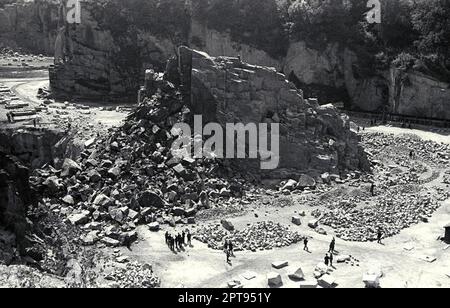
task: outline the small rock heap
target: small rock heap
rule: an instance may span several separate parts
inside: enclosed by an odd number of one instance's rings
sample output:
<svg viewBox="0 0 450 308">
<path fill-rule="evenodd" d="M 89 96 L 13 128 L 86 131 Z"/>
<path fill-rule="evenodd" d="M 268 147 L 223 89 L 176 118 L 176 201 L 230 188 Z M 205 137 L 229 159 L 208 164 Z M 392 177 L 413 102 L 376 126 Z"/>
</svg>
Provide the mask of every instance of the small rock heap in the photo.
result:
<svg viewBox="0 0 450 308">
<path fill-rule="evenodd" d="M 231 240 L 234 246 L 234 251 L 241 251 L 246 250 L 255 252 L 259 250 L 270 250 L 275 248 L 286 247 L 299 242 L 303 241 L 304 237 L 298 233 L 292 231 L 287 227 L 281 225 L 281 224 L 270 221 L 263 221 L 251 225 L 244 229 L 229 231 L 225 229 L 224 224 L 211 224 L 203 226 L 196 230 L 194 238 L 208 245 L 208 247 L 217 250 L 223 250 L 225 240 Z"/>
</svg>

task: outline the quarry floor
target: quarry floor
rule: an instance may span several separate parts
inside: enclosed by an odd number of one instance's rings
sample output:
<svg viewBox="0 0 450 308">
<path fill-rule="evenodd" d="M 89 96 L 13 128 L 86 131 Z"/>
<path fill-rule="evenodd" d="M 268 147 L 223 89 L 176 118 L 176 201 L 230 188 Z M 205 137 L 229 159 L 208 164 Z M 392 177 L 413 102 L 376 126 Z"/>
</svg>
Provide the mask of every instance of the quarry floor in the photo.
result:
<svg viewBox="0 0 450 308">
<path fill-rule="evenodd" d="M 291 217 L 297 212 L 305 211 L 306 215 L 302 222 L 313 218 L 309 215 L 312 209 L 308 205 L 285 208 L 260 207 L 253 205 L 244 215 L 229 219 L 237 229 L 245 228 L 247 224 L 269 220 L 292 226 L 291 230 L 313 237 L 309 244 L 310 253 L 303 251 L 303 243 L 268 251 L 250 252 L 236 252 L 231 265 L 226 262 L 225 254 L 221 251 L 214 251 L 201 242 L 193 241 L 193 245 L 182 252 L 175 254 L 168 249 L 164 241 L 164 230 L 157 233 L 149 231 L 145 226 L 139 227 L 140 241 L 130 249 L 122 249 L 122 253 L 132 259 L 150 263 L 162 281 L 162 287 L 215 288 L 227 287 L 228 281 L 239 280 L 245 288 L 267 288 L 267 274 L 271 272 L 281 273 L 284 288 L 298 288 L 300 284 L 288 278 L 286 269 L 277 270 L 270 267 L 273 261 L 288 261 L 290 265 L 302 267 L 306 280 L 312 279 L 314 270 L 318 263 L 322 263 L 333 235 L 333 230 L 327 227 L 328 236 L 320 235 L 309 228 L 304 222 L 302 226 L 295 226 L 290 223 Z M 381 269 L 384 274 L 380 281 L 383 288 L 450 287 L 450 246 L 437 239 L 443 235 L 443 226 L 450 221 L 450 200 L 446 200 L 427 223 L 421 223 L 404 230 L 399 235 L 383 240 L 383 244 L 350 242 L 337 239 L 336 249 L 340 255 L 351 255 L 359 261 L 353 265 L 344 263 L 335 263 L 331 273 L 338 287 L 359 288 L 365 287 L 361 277 L 370 269 Z M 384 126 L 367 128 L 367 132 L 380 132 L 392 134 L 413 134 L 427 140 L 450 143 L 447 133 L 441 133 Z M 248 271 L 257 276 L 249 281 L 243 278 Z M 437 259 L 433 262 L 426 262 L 423 258 L 428 256 Z M 440 185 L 440 178 L 426 185 Z M 220 222 L 220 216 L 215 220 Z M 173 228 L 167 229 L 172 232 Z"/>
<path fill-rule="evenodd" d="M 78 133 L 80 139 L 90 139 L 94 133 L 106 131 L 109 127 L 119 126 L 125 118 L 127 113 L 120 110 L 120 104 L 106 103 L 102 104 L 87 102 L 81 102 L 66 104 L 66 101 L 58 100 L 48 106 L 48 110 L 37 113 L 38 121 L 38 127 L 42 129 L 56 129 L 67 130 L 69 122 L 72 128 Z M 49 88 L 48 71 L 40 69 L 33 72 L 32 77 L 25 77 L 19 76 L 16 78 L 7 77 L 3 78 L 0 70 L 0 84 L 9 87 L 11 92 L 22 101 L 30 105 L 25 109 L 31 109 L 42 105 L 44 100 L 37 98 L 38 88 Z M 0 104 L 0 128 L 30 128 L 34 125 L 32 120 L 13 123 L 7 122 L 7 115 L 8 111 Z M 76 107 L 82 105 L 82 109 Z"/>
<path fill-rule="evenodd" d="M 292 226 L 292 230 L 312 237 L 309 246 L 311 253 L 304 252 L 302 243 L 287 247 L 268 251 L 252 252 L 236 252 L 231 265 L 227 264 L 224 252 L 211 250 L 204 244 L 196 241 L 183 252 L 175 254 L 168 249 L 164 241 L 164 229 L 157 233 L 150 232 L 146 226 L 138 227 L 139 241 L 129 249 L 121 247 L 121 253 L 135 260 L 151 264 L 162 282 L 162 287 L 191 287 L 195 288 L 214 287 L 225 287 L 230 280 L 237 279 L 246 287 L 267 288 L 267 275 L 270 271 L 278 272 L 282 275 L 283 287 L 299 288 L 299 283 L 289 279 L 285 269 L 277 270 L 270 267 L 273 261 L 289 261 L 290 265 L 297 265 L 302 268 L 306 279 L 313 278 L 313 271 L 317 264 L 322 262 L 333 234 L 331 228 L 326 228 L 328 235 L 320 235 L 308 228 L 305 223 L 301 226 L 293 226 L 290 221 L 295 212 L 305 211 L 306 215 L 304 222 L 310 219 L 311 208 L 300 203 L 294 207 L 282 208 L 261 207 L 255 204 L 244 214 L 229 219 L 238 229 L 243 228 L 248 224 L 264 220 L 269 220 Z M 428 223 L 421 223 L 402 231 L 399 235 L 384 240 L 383 244 L 347 242 L 337 239 L 336 248 L 339 254 L 350 255 L 359 260 L 355 265 L 336 263 L 332 273 L 339 287 L 363 288 L 362 276 L 370 268 L 380 268 L 384 274 L 381 280 L 381 287 L 450 287 L 450 247 L 436 239 L 444 233 L 442 226 L 450 222 L 450 200 L 447 200 L 434 214 Z M 117 112 L 112 106 L 107 110 L 95 105 L 89 105 L 91 113 L 82 116 L 75 110 L 71 110 L 63 117 L 63 121 L 53 113 L 42 115 L 42 125 L 54 125 L 62 129 L 67 122 L 77 118 L 73 128 L 86 133 L 79 138 L 86 139 L 93 133 L 92 125 L 102 130 L 109 127 L 119 125 L 127 113 Z M 0 78 L 0 82 L 10 87 L 13 93 L 33 106 L 42 103 L 36 98 L 37 88 L 48 87 L 48 77 L 43 70 L 42 75 L 38 74 L 32 78 Z M 444 132 L 413 130 L 384 126 L 366 128 L 367 132 L 377 132 L 399 134 L 407 133 L 416 135 L 426 140 L 450 143 L 449 134 Z M 31 126 L 31 123 L 6 124 L 6 111 L 0 105 L 0 129 L 7 126 L 17 128 Z M 248 272 L 252 272 L 257 276 L 249 281 L 241 276 Z M 423 260 L 424 255 L 436 258 L 432 263 Z M 65 104 L 55 103 L 55 111 Z M 431 184 L 439 185 L 437 179 Z M 216 222 L 222 218 L 217 216 Z M 106 253 L 113 252 L 106 249 Z"/>
</svg>

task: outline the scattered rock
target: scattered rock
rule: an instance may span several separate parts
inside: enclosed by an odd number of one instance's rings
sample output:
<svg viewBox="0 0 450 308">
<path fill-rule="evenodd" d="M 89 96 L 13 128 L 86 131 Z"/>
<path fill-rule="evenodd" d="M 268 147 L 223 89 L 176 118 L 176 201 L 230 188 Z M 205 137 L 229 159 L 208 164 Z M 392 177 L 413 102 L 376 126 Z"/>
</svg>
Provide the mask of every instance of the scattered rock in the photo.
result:
<svg viewBox="0 0 450 308">
<path fill-rule="evenodd" d="M 273 272 L 271 272 L 267 274 L 268 285 L 271 287 L 279 287 L 283 285 L 282 279 L 280 274 Z"/>
<path fill-rule="evenodd" d="M 224 228 L 229 231 L 234 231 L 235 229 L 234 225 L 228 220 L 221 220 L 221 224 L 223 227 Z"/>
<path fill-rule="evenodd" d="M 272 263 L 272 267 L 276 269 L 281 269 L 288 266 L 289 264 L 289 262 L 287 261 L 277 261 Z"/>
<path fill-rule="evenodd" d="M 301 218 L 297 216 L 293 216 L 292 219 L 292 223 L 298 226 L 299 226 L 303 223 L 301 223 Z"/>
</svg>

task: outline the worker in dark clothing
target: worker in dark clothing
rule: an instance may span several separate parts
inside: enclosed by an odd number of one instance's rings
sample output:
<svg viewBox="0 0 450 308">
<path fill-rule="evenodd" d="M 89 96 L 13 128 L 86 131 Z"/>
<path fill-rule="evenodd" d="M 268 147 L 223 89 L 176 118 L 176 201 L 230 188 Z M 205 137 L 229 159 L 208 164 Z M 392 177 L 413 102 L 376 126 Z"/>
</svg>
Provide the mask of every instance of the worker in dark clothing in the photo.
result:
<svg viewBox="0 0 450 308">
<path fill-rule="evenodd" d="M 228 248 L 230 252 L 231 257 L 232 256 L 234 256 L 234 247 L 232 242 L 230 240 L 229 243 Z"/>
<path fill-rule="evenodd" d="M 192 245 L 191 238 L 192 240 L 192 236 L 189 230 L 187 234 L 187 239 L 188 245 Z"/>
<path fill-rule="evenodd" d="M 225 240 L 224 246 L 223 250 L 224 248 L 224 251 L 229 251 L 229 245 L 228 240 Z"/>
<path fill-rule="evenodd" d="M 165 236 L 165 242 L 168 246 L 169 242 L 169 233 L 170 232 L 166 231 Z"/>
<path fill-rule="evenodd" d="M 334 236 L 330 244 L 329 249 L 329 253 L 333 254 L 335 249 L 335 239 Z"/>
<path fill-rule="evenodd" d="M 183 245 L 182 240 L 182 236 L 179 232 L 177 237 L 178 239 L 178 247 L 181 249 Z"/>
<path fill-rule="evenodd" d="M 329 262 L 331 267 L 333 267 L 333 253 L 330 253 L 329 256 Z"/>
<path fill-rule="evenodd" d="M 375 188 L 375 184 L 373 182 L 371 185 L 370 192 L 372 196 L 375 196 L 375 191 L 374 193 Z"/>
<path fill-rule="evenodd" d="M 415 154 L 413 150 L 411 150 L 410 153 L 410 159 L 413 159 L 415 155 L 413 154 Z"/>
<path fill-rule="evenodd" d="M 305 238 L 304 241 L 304 249 L 302 250 L 309 252 L 308 243 L 308 238 Z"/>
<path fill-rule="evenodd" d="M 171 250 L 173 251 L 174 250 L 173 245 L 173 239 L 172 235 L 169 234 L 168 237 L 168 245 L 170 249 Z"/>
<path fill-rule="evenodd" d="M 186 245 L 186 234 L 183 230 L 182 235 L 182 244 L 185 245 Z"/>
<path fill-rule="evenodd" d="M 228 249 L 224 252 L 226 253 L 227 263 L 229 263 L 230 265 L 231 261 L 230 258 L 231 254 L 229 250 Z"/>
<path fill-rule="evenodd" d="M 328 266 L 329 266 L 329 261 L 330 259 L 328 254 L 326 254 L 324 260 L 325 265 Z"/>
<path fill-rule="evenodd" d="M 378 244 L 382 244 L 382 231 L 383 230 L 379 229 L 377 235 L 377 242 Z"/>
</svg>

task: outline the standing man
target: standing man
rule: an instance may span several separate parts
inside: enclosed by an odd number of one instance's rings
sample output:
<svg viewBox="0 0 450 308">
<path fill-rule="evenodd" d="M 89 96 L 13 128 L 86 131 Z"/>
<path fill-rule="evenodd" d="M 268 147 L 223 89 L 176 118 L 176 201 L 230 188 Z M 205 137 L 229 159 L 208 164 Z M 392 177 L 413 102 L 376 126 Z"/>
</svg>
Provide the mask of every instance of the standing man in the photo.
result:
<svg viewBox="0 0 450 308">
<path fill-rule="evenodd" d="M 329 249 L 329 253 L 333 254 L 335 249 L 335 238 L 334 236 L 330 244 Z"/>
<path fill-rule="evenodd" d="M 230 264 L 231 263 L 230 256 L 231 255 L 229 250 L 228 249 L 224 252 L 226 253 L 227 263 Z"/>
<path fill-rule="evenodd" d="M 302 250 L 309 252 L 308 243 L 308 239 L 309 238 L 305 237 L 304 242 L 304 249 Z"/>
<path fill-rule="evenodd" d="M 234 247 L 232 242 L 230 239 L 228 246 L 229 251 L 231 256 L 234 256 Z"/>
<path fill-rule="evenodd" d="M 329 263 L 330 259 L 328 253 L 325 255 L 324 262 L 326 266 L 329 266 Z"/>
<path fill-rule="evenodd" d="M 378 244 L 382 244 L 382 232 L 381 228 L 378 229 L 377 238 L 377 242 Z"/>
<path fill-rule="evenodd" d="M 188 245 L 192 246 L 190 245 L 192 245 L 191 242 L 192 236 L 189 230 L 187 232 L 187 237 Z"/>
<path fill-rule="evenodd" d="M 375 185 L 372 181 L 371 185 L 370 192 L 372 196 L 375 196 L 375 191 L 374 193 Z"/>
<path fill-rule="evenodd" d="M 334 259 L 333 254 L 334 253 L 330 253 L 329 256 L 329 262 L 331 267 L 333 267 L 333 257 Z"/>
<path fill-rule="evenodd" d="M 168 237 L 168 245 L 170 249 L 171 250 L 173 251 L 174 250 L 173 243 L 173 238 L 171 234 L 169 234 Z"/>
<path fill-rule="evenodd" d="M 169 246 L 169 233 L 170 232 L 166 231 L 165 236 L 165 241 L 168 246 Z"/>
<path fill-rule="evenodd" d="M 229 251 L 229 247 L 228 240 L 225 240 L 224 246 L 224 250 L 225 252 Z"/>
</svg>

